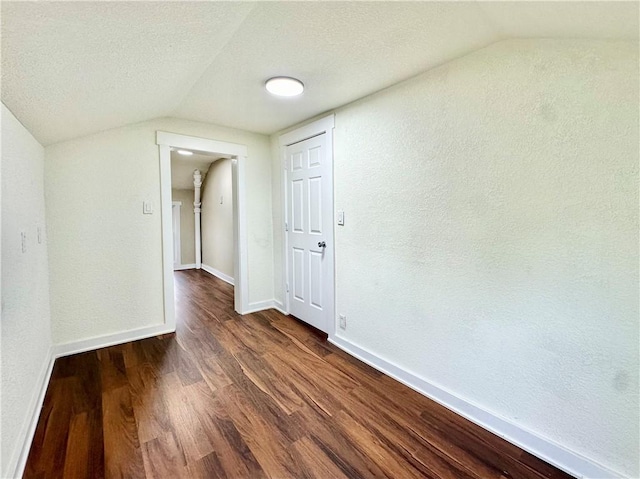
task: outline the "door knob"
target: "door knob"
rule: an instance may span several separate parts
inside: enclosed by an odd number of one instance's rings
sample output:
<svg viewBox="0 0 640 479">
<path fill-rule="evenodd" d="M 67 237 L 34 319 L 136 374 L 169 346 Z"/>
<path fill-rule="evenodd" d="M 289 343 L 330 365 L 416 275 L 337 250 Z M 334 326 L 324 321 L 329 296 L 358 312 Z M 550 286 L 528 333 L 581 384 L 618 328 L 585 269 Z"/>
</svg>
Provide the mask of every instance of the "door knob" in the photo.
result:
<svg viewBox="0 0 640 479">
<path fill-rule="evenodd" d="M 318 247 L 323 248 L 327 247 L 326 246 L 326 242 L 324 241 L 320 241 L 322 242 L 318 242 Z"/>
</svg>

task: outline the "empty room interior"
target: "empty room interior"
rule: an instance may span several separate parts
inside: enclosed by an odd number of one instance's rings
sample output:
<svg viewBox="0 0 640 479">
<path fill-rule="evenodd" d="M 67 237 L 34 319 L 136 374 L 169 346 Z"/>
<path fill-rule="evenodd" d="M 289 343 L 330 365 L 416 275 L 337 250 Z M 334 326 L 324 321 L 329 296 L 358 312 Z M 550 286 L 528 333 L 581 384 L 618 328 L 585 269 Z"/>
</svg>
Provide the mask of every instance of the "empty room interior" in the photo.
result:
<svg viewBox="0 0 640 479">
<path fill-rule="evenodd" d="M 640 116 L 639 1 L 504 2 L 139 1 L 1 1 L 1 288 L 0 478 L 393 478 L 475 479 L 640 478 L 639 185 Z"/>
</svg>

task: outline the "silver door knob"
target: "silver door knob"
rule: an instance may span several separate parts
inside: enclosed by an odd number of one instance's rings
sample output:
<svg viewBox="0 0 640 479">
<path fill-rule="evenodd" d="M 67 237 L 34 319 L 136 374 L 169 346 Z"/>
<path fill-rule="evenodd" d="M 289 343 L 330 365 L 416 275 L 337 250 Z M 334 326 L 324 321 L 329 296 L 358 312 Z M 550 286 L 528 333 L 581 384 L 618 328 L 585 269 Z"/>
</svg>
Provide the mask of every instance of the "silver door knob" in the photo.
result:
<svg viewBox="0 0 640 479">
<path fill-rule="evenodd" d="M 323 248 L 327 247 L 326 246 L 326 242 L 324 241 L 320 241 L 322 242 L 318 242 L 318 247 Z"/>
</svg>

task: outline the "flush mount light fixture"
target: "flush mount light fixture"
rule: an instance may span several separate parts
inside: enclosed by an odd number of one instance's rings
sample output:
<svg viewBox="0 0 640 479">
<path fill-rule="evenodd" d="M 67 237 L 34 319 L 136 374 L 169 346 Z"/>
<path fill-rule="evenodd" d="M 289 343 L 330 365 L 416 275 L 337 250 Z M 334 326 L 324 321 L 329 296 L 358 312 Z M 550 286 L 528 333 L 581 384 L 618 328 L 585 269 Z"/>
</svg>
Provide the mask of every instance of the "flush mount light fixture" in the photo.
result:
<svg viewBox="0 0 640 479">
<path fill-rule="evenodd" d="M 290 97 L 299 95 L 304 91 L 304 86 L 302 82 L 294 78 L 280 76 L 282 77 L 273 77 L 266 81 L 265 86 L 270 93 L 279 96 Z"/>
<path fill-rule="evenodd" d="M 177 149 L 177 153 L 181 155 L 188 156 L 194 155 L 193 154 L 193 152 L 187 150 L 183 150 L 179 149 L 178 151 Z"/>
</svg>

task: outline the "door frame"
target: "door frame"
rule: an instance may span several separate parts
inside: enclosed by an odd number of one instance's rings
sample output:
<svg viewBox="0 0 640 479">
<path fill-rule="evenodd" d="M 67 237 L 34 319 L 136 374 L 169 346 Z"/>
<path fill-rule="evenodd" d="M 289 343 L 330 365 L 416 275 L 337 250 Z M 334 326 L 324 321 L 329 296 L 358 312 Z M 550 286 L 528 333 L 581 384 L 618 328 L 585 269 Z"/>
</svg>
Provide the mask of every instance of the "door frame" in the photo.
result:
<svg viewBox="0 0 640 479">
<path fill-rule="evenodd" d="M 246 187 L 245 170 L 247 158 L 247 147 L 244 145 L 184 135 L 162 131 L 156 131 L 156 143 L 159 147 L 160 167 L 163 276 L 164 308 L 165 324 L 176 330 L 173 267 L 172 200 L 171 193 L 171 164 L 170 153 L 172 147 L 220 154 L 232 158 L 234 261 L 234 310 L 240 314 L 244 314 L 249 311 L 248 278 L 248 241 L 246 231 Z"/>
<path fill-rule="evenodd" d="M 175 260 L 175 252 L 177 249 L 180 262 L 176 264 L 174 260 L 174 270 L 178 267 L 182 266 L 181 245 L 181 213 L 182 201 L 172 201 L 172 224 L 173 240 L 174 258 Z M 177 208 L 177 220 L 174 220 L 173 211 L 174 213 L 174 208 Z"/>
<path fill-rule="evenodd" d="M 288 146 L 322 134 L 326 134 L 326 156 L 331 162 L 331 175 L 332 191 L 331 196 L 332 206 L 331 210 L 332 226 L 331 240 L 333 245 L 333 255 L 330 259 L 331 263 L 332 291 L 332 301 L 328 309 L 331 315 L 328 325 L 328 337 L 333 337 L 336 332 L 336 317 L 335 306 L 336 290 L 335 257 L 336 253 L 335 242 L 335 208 L 334 165 L 333 134 L 335 126 L 335 115 L 331 114 L 287 133 L 280 135 L 279 140 L 282 174 L 282 219 L 283 245 L 282 249 L 283 259 L 282 289 L 284 296 L 283 306 L 286 314 L 290 313 L 290 293 L 287 289 L 287 285 L 290 281 L 289 274 L 288 243 L 288 232 L 286 228 L 288 220 L 288 182 L 286 151 Z"/>
</svg>

